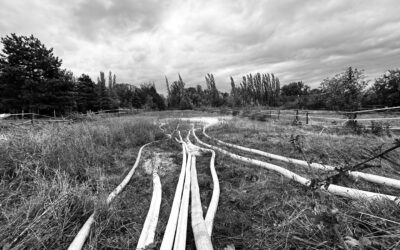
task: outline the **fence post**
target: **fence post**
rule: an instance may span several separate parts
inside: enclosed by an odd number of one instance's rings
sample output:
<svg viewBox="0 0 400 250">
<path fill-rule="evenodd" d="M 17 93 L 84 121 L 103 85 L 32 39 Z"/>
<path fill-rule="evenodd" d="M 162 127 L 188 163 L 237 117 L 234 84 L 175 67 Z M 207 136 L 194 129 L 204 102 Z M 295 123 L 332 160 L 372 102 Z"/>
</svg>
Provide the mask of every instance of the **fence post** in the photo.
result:
<svg viewBox="0 0 400 250">
<path fill-rule="evenodd" d="M 31 123 L 33 126 L 34 122 L 34 118 L 35 114 L 33 112 L 31 115 Z"/>
<path fill-rule="evenodd" d="M 297 122 L 299 119 L 298 114 L 299 116 L 299 112 L 300 111 L 296 110 L 296 113 L 295 118 Z"/>
<path fill-rule="evenodd" d="M 278 109 L 278 113 L 277 117 L 278 121 L 280 117 L 280 109 Z"/>
<path fill-rule="evenodd" d="M 270 117 L 272 120 L 272 110 L 270 110 Z"/>
<path fill-rule="evenodd" d="M 22 110 L 21 115 L 22 121 L 24 118 L 24 110 Z"/>
<path fill-rule="evenodd" d="M 306 124 L 309 124 L 309 113 L 307 110 L 306 115 Z"/>
</svg>

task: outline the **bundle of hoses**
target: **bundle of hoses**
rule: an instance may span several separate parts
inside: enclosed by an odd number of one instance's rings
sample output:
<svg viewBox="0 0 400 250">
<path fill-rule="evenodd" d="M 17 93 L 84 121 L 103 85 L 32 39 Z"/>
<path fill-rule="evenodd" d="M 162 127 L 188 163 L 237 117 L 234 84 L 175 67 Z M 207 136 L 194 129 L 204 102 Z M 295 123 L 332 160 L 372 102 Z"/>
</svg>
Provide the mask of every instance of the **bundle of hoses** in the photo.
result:
<svg viewBox="0 0 400 250">
<path fill-rule="evenodd" d="M 195 243 L 197 249 L 213 249 L 211 241 L 211 236 L 214 218 L 217 208 L 220 192 L 218 178 L 215 169 L 215 152 L 192 145 L 187 136 L 186 143 L 179 134 L 180 140 L 176 140 L 182 145 L 182 150 L 183 158 L 182 167 L 175 194 L 169 218 L 160 249 L 164 250 L 175 249 L 186 249 L 186 236 L 189 205 L 189 197 L 191 197 L 191 222 Z M 205 218 L 203 216 L 203 212 L 200 197 L 200 192 L 197 179 L 196 158 L 200 151 L 211 152 L 210 168 L 214 185 L 212 198 Z"/>
</svg>

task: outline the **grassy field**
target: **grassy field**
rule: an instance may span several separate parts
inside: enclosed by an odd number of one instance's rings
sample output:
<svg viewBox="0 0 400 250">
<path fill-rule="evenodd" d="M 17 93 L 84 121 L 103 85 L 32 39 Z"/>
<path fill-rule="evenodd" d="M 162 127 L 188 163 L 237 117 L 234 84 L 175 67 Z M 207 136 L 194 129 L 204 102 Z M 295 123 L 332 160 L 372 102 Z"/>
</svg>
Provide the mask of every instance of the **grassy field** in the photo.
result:
<svg viewBox="0 0 400 250">
<path fill-rule="evenodd" d="M 109 192 L 116 187 L 133 164 L 139 147 L 145 143 L 164 138 L 164 136 L 151 118 L 139 119 L 132 117 L 123 117 L 70 125 L 56 124 L 37 127 L 18 128 L 2 131 L 4 139 L 0 141 L 0 174 L 1 178 L 0 189 L 0 245 L 21 249 L 65 249 L 72 240 L 81 226 L 93 211 L 95 207 L 101 210 Z M 111 219 L 106 215 L 107 219 L 98 222 L 88 245 L 96 249 L 100 241 L 97 235 L 103 226 Z M 140 192 L 151 192 L 146 189 Z"/>
<path fill-rule="evenodd" d="M 51 124 L 33 127 L 8 128 L 1 131 L 0 144 L 0 244 L 6 249 L 66 249 L 80 228 L 93 211 L 97 211 L 95 224 L 85 245 L 85 249 L 128 249 L 135 248 L 145 219 L 152 195 L 151 169 L 158 166 L 163 190 L 160 216 L 157 228 L 154 249 L 159 248 L 170 211 L 182 160 L 181 146 L 166 136 L 159 128 L 160 119 L 173 118 L 211 116 L 200 111 L 177 111 L 173 112 L 152 112 L 123 117 L 105 118 L 73 124 Z M 236 249 L 345 249 L 344 241 L 349 242 L 348 249 L 398 249 L 400 245 L 400 209 L 390 202 L 377 202 L 357 201 L 333 196 L 320 191 L 308 189 L 271 171 L 238 162 L 217 152 L 216 167 L 221 186 L 221 196 L 214 224 L 212 239 L 215 249 L 222 249 L 232 243 Z M 300 144 L 305 156 L 311 160 L 337 166 L 347 166 L 358 162 L 389 146 L 395 139 L 386 135 L 358 134 L 336 130 L 327 130 L 320 134 L 320 128 L 309 126 L 292 126 L 290 122 L 269 120 L 260 121 L 243 118 L 234 119 L 207 130 L 209 135 L 224 141 L 265 151 L 300 159 L 304 157 L 290 142 L 291 136 L 300 135 Z M 208 163 L 210 155 L 205 154 L 197 158 L 198 177 L 203 207 L 205 212 L 212 193 L 212 182 Z M 106 196 L 118 185 L 134 163 L 140 145 L 157 140 L 145 150 L 140 164 L 128 186 L 109 207 L 105 205 Z M 399 150 L 387 155 L 394 164 L 384 160 L 377 160 L 373 163 L 381 168 L 369 168 L 364 171 L 399 179 Z M 334 181 L 341 185 L 377 192 L 398 195 L 398 191 L 373 184 L 342 178 Z M 306 177 L 323 177 L 327 174 L 288 164 L 278 164 Z M 191 127 L 189 122 L 167 120 L 166 132 L 171 133 L 178 126 L 184 137 Z M 187 249 L 195 249 L 189 221 Z M 266 161 L 266 159 L 221 146 L 235 153 Z M 215 141 L 206 139 L 198 130 L 197 135 L 205 142 L 216 146 Z"/>
<path fill-rule="evenodd" d="M 341 240 L 357 240 L 360 249 L 397 249 L 400 245 L 400 232 L 398 228 L 400 217 L 399 209 L 392 203 L 371 203 L 340 198 L 329 195 L 321 191 L 312 191 L 273 172 L 238 162 L 219 154 L 217 160 L 217 170 L 221 180 L 221 200 L 215 224 L 214 240 L 217 246 L 221 247 L 232 243 L 240 249 L 344 249 Z M 313 161 L 338 166 L 343 166 L 361 161 L 371 154 L 371 150 L 378 148 L 384 143 L 388 145 L 393 142 L 392 138 L 385 137 L 327 134 L 320 135 L 309 129 L 305 129 L 293 126 L 237 119 L 211 129 L 208 134 L 224 141 L 294 158 L 302 159 L 302 154 L 292 146 L 290 141 L 291 135 L 303 135 L 303 149 L 307 157 Z M 335 182 L 341 185 L 378 192 L 396 195 L 399 191 L 349 179 L 340 179 Z M 369 169 L 365 171 L 400 179 L 399 169 L 382 160 L 382 169 Z M 310 177 L 315 176 L 322 177 L 328 174 L 287 164 L 278 164 L 301 175 Z M 399 153 L 395 152 L 390 157 L 399 164 Z M 216 145 L 214 141 L 201 137 L 205 142 Z M 222 147 L 238 154 L 247 155 L 240 152 Z M 267 160 L 253 155 L 250 157 L 262 160 Z"/>
</svg>

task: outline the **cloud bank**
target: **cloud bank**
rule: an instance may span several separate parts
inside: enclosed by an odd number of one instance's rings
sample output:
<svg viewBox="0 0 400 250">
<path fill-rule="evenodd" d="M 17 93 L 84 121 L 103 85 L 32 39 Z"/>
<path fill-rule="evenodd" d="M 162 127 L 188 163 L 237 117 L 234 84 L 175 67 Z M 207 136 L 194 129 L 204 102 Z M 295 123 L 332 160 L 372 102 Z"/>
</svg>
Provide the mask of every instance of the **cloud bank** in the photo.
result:
<svg viewBox="0 0 400 250">
<path fill-rule="evenodd" d="M 238 0 L 201 1 L 191 0 L 94 0 L 77 0 L 63 1 L 41 0 L 0 0 L 2 8 L 0 10 L 0 37 L 13 33 L 21 35 L 34 35 L 49 47 L 53 47 L 56 55 L 63 59 L 63 67 L 71 69 L 76 76 L 86 72 L 95 79 L 100 71 L 111 71 L 117 75 L 118 82 L 135 83 L 154 81 L 161 92 L 165 92 L 164 75 L 175 81 L 179 72 L 188 85 L 204 84 L 204 75 L 211 72 L 216 76 L 217 85 L 221 90 L 230 91 L 229 75 L 239 80 L 242 75 L 256 72 L 275 73 L 283 84 L 301 80 L 313 87 L 317 86 L 323 79 L 344 71 L 346 67 L 351 66 L 365 70 L 367 78 L 374 79 L 389 69 L 400 67 L 400 5 L 397 0 L 348 1 L 344 0 L 286 0 L 282 1 Z"/>
</svg>

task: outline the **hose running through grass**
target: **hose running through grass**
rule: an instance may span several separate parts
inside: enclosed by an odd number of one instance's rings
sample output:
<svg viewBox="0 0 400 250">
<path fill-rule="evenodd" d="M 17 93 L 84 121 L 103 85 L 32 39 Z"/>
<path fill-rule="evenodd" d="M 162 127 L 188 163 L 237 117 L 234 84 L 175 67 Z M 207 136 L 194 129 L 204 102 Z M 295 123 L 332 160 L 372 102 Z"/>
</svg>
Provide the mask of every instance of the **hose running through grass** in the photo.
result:
<svg viewBox="0 0 400 250">
<path fill-rule="evenodd" d="M 91 227 L 95 220 L 95 211 L 87 220 L 78 233 L 68 248 L 68 250 L 80 250 L 83 246 L 89 234 L 90 230 Z M 136 160 L 133 166 L 127 175 L 124 179 L 109 195 L 107 199 L 107 205 L 109 205 L 112 201 L 125 187 L 129 182 L 133 175 L 140 161 L 141 154 L 143 149 L 147 146 L 155 142 L 157 142 L 156 141 L 145 144 L 139 150 Z"/>
<path fill-rule="evenodd" d="M 260 150 L 245 147 L 229 143 L 219 140 L 208 135 L 205 131 L 207 127 L 206 125 L 203 129 L 203 135 L 209 139 L 213 140 L 220 144 L 224 145 L 244 151 L 260 155 L 268 158 L 298 165 L 307 167 L 311 167 L 315 169 L 323 170 L 328 171 L 337 171 L 335 167 L 327 165 L 316 163 L 312 163 L 310 164 L 305 161 L 291 158 L 262 151 Z M 359 178 L 364 180 L 370 182 L 395 188 L 400 189 L 400 180 L 395 179 L 381 176 L 377 175 L 371 174 L 355 171 L 347 171 L 347 175 L 353 178 L 357 179 Z"/>
<path fill-rule="evenodd" d="M 286 169 L 276 165 L 245 157 L 234 154 L 215 146 L 210 145 L 203 142 L 196 136 L 194 128 L 192 130 L 193 134 L 198 143 L 209 148 L 211 148 L 234 159 L 247 163 L 265 168 L 279 173 L 284 176 L 297 182 L 305 186 L 310 187 L 312 183 L 311 181 L 301 176 Z M 327 186 L 323 185 L 318 188 L 325 190 L 330 193 L 340 196 L 355 199 L 361 199 L 374 200 L 385 199 L 390 200 L 394 202 L 398 205 L 400 205 L 400 200 L 398 197 L 394 196 L 376 193 L 349 188 L 331 184 Z"/>
<path fill-rule="evenodd" d="M 160 179 L 156 169 L 153 169 L 153 191 L 152 198 L 150 206 L 139 240 L 137 245 L 137 249 L 145 249 L 146 247 L 154 242 L 154 238 L 159 215 L 162 197 L 162 188 Z"/>
</svg>

